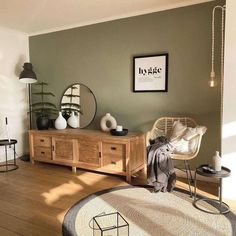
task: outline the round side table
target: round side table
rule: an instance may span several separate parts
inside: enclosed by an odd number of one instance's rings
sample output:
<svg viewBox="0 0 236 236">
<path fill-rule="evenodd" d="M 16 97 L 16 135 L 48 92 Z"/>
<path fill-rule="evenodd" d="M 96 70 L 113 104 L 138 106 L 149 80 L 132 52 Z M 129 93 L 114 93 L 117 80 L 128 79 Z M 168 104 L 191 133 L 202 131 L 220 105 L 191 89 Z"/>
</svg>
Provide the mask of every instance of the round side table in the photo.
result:
<svg viewBox="0 0 236 236">
<path fill-rule="evenodd" d="M 15 170 L 18 168 L 18 165 L 16 165 L 16 158 L 15 145 L 17 142 L 17 140 L 13 139 L 10 140 L 10 141 L 7 139 L 2 139 L 4 140 L 0 140 L 0 146 L 4 146 L 5 148 L 5 164 L 0 164 L 0 168 L 3 167 L 5 167 L 5 169 L 3 170 L 0 169 L 0 172 L 6 172 L 10 171 Z M 8 163 L 8 159 L 7 150 L 8 147 L 12 147 L 10 146 L 13 145 L 14 157 L 14 162 L 12 163 Z"/>
<path fill-rule="evenodd" d="M 222 167 L 221 171 L 217 171 L 214 173 L 212 173 L 204 171 L 203 167 L 209 165 L 201 165 L 195 170 L 194 181 L 194 200 L 193 205 L 198 209 L 208 213 L 215 214 L 224 214 L 229 212 L 230 210 L 229 206 L 225 203 L 222 200 L 222 178 L 224 178 L 230 176 L 231 170 L 225 167 Z M 197 174 L 203 176 L 211 178 L 215 178 L 219 179 L 219 199 L 203 198 L 196 199 L 196 190 L 197 180 L 196 178 Z M 202 208 L 197 204 L 201 201 L 203 201 L 211 203 L 216 208 L 217 212 L 209 211 Z"/>
</svg>

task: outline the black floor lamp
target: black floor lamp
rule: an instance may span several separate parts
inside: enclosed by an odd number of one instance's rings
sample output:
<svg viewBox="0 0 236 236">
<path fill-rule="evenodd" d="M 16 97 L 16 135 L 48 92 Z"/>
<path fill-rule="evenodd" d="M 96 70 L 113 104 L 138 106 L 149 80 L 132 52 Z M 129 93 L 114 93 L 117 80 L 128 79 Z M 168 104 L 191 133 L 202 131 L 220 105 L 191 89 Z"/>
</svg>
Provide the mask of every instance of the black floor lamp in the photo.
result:
<svg viewBox="0 0 236 236">
<path fill-rule="evenodd" d="M 29 124 L 29 128 L 32 129 L 32 121 L 31 102 L 31 84 L 37 82 L 37 78 L 35 72 L 33 71 L 33 67 L 31 63 L 24 63 L 23 68 L 24 68 L 22 72 L 20 73 L 19 80 L 21 82 L 27 84 L 28 88 L 28 92 L 29 112 L 29 116 L 30 120 Z M 24 161 L 30 161 L 30 157 L 29 154 L 26 154 L 20 157 L 20 159 Z"/>
</svg>

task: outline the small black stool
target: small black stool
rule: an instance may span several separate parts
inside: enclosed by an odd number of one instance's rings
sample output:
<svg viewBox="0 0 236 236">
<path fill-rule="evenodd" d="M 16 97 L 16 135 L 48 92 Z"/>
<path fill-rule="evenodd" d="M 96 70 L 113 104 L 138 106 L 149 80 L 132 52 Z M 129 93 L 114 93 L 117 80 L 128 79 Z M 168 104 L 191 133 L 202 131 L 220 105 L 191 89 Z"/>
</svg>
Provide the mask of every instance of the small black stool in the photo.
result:
<svg viewBox="0 0 236 236">
<path fill-rule="evenodd" d="M 0 164 L 0 167 L 1 168 L 1 167 L 5 167 L 5 170 L 0 170 L 0 172 L 6 172 L 18 169 L 18 165 L 16 165 L 16 158 L 15 145 L 17 142 L 17 140 L 13 139 L 10 140 L 6 139 L 2 139 L 4 140 L 0 140 L 0 146 L 4 146 L 5 148 L 5 156 L 6 160 L 5 164 Z M 14 163 L 8 163 L 7 147 L 11 147 L 9 146 L 13 145 L 14 157 Z"/>
</svg>

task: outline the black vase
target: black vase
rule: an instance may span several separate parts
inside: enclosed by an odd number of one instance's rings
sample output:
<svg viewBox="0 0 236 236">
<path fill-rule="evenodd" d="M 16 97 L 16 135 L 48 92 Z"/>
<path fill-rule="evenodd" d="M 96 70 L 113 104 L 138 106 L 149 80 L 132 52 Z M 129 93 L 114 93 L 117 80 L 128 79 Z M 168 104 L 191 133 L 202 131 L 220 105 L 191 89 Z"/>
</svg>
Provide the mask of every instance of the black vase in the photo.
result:
<svg viewBox="0 0 236 236">
<path fill-rule="evenodd" d="M 39 130 L 47 130 L 49 128 L 50 122 L 49 118 L 44 116 L 38 116 L 36 120 L 37 128 Z"/>
</svg>

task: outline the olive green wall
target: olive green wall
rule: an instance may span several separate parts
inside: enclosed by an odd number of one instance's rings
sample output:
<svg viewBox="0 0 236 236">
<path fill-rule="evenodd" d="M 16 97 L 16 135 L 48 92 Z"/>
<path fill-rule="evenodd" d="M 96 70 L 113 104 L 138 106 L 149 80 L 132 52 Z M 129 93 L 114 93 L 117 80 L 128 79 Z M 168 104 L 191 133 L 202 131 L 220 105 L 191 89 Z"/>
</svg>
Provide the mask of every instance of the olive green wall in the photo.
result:
<svg viewBox="0 0 236 236">
<path fill-rule="evenodd" d="M 131 130 L 148 131 L 157 118 L 164 116 L 191 116 L 200 124 L 208 127 L 207 133 L 204 137 L 199 157 L 192 162 L 193 166 L 197 164 L 210 162 L 213 153 L 220 148 L 220 90 L 219 86 L 213 89 L 209 88 L 207 83 L 211 67 L 211 20 L 212 8 L 220 1 L 216 1 L 175 9 L 102 23 L 72 29 L 30 37 L 29 41 L 30 49 L 30 57 L 39 79 L 50 83 L 49 87 L 56 95 L 54 102 L 58 104 L 65 88 L 71 84 L 80 82 L 88 86 L 95 94 L 98 106 L 96 118 L 89 128 L 99 128 L 100 117 L 109 112 L 117 119 L 118 123 Z M 168 93 L 132 93 L 132 62 L 133 56 L 163 53 L 169 53 L 168 84 Z"/>
</svg>

